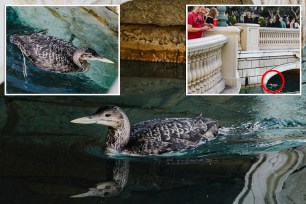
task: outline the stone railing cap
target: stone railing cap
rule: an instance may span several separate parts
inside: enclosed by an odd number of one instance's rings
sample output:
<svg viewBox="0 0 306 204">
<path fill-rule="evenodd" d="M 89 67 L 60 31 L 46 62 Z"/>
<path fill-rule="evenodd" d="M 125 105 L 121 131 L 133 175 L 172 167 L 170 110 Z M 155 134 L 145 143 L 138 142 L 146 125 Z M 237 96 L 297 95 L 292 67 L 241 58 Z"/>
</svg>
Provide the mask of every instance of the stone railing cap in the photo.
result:
<svg viewBox="0 0 306 204">
<path fill-rule="evenodd" d="M 279 31 L 290 32 L 288 31 L 293 32 L 300 32 L 300 29 L 285 28 L 281 28 L 269 27 L 260 27 L 261 30 L 270 30 L 277 31 L 275 30 Z"/>
<path fill-rule="evenodd" d="M 192 51 L 196 51 L 200 50 L 204 48 L 204 49 L 208 49 L 208 48 L 224 44 L 228 41 L 228 39 L 225 35 L 219 34 L 217 35 L 216 35 L 205 37 L 200 38 L 196 39 L 188 40 L 188 52 Z"/>
<path fill-rule="evenodd" d="M 236 23 L 235 26 L 248 27 L 260 27 L 260 25 L 258 24 L 254 24 L 240 23 Z"/>
<path fill-rule="evenodd" d="M 215 27 L 205 32 L 220 32 L 220 34 L 225 33 L 240 33 L 241 29 L 234 26 L 230 26 L 226 27 Z"/>
</svg>

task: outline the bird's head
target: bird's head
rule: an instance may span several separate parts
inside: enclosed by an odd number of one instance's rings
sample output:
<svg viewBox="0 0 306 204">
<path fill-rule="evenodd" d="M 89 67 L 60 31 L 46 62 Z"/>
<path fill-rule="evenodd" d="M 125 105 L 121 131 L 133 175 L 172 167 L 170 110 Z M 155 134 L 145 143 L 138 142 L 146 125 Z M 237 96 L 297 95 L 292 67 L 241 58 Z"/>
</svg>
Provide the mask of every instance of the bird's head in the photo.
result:
<svg viewBox="0 0 306 204">
<path fill-rule="evenodd" d="M 10 38 L 10 42 L 14 44 L 16 44 L 18 41 L 18 37 L 15 33 L 14 35 L 11 35 Z"/>
<path fill-rule="evenodd" d="M 26 35 L 20 34 L 14 34 L 9 37 L 11 38 L 9 38 L 11 43 L 18 45 L 18 46 L 23 44 L 25 39 Z"/>
<path fill-rule="evenodd" d="M 73 59 L 74 63 L 84 71 L 88 69 L 89 66 L 87 61 L 91 60 L 95 61 L 99 61 L 107 63 L 114 63 L 112 61 L 98 55 L 98 53 L 94 50 L 90 48 L 77 48 L 73 54 Z"/>
<path fill-rule="evenodd" d="M 120 107 L 112 105 L 107 105 L 109 106 L 99 108 L 93 115 L 88 116 L 76 119 L 71 121 L 72 123 L 87 124 L 98 124 L 105 125 L 111 127 L 115 129 L 122 128 L 125 123 L 128 122 L 125 120 L 128 120 L 127 117 Z"/>
</svg>

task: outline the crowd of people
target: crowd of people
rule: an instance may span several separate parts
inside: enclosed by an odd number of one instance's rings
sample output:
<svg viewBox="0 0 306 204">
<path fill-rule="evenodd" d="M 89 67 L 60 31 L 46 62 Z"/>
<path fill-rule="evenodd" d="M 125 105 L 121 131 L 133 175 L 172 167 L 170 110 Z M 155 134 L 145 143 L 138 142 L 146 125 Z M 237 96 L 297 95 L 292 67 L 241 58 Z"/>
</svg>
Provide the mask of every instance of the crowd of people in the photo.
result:
<svg viewBox="0 0 306 204">
<path fill-rule="evenodd" d="M 241 22 L 246 23 L 253 23 L 260 24 L 260 18 L 264 20 L 265 22 L 266 27 L 285 28 L 299 29 L 300 27 L 299 23 L 298 23 L 294 17 L 287 16 L 281 17 L 279 14 L 271 16 L 273 17 L 267 18 L 261 17 L 257 15 L 251 14 L 251 12 L 245 12 L 245 14 L 241 16 L 243 16 L 243 20 L 241 20 Z"/>
<path fill-rule="evenodd" d="M 188 25 L 188 39 L 194 39 L 202 37 L 204 31 L 210 30 L 212 28 L 217 25 L 217 21 L 218 11 L 216 8 L 207 8 L 203 6 L 195 6 L 192 11 L 189 12 L 187 21 Z M 263 26 L 269 27 L 282 28 L 286 28 L 299 29 L 300 25 L 299 24 L 294 17 L 286 16 L 282 17 L 277 14 L 269 18 L 260 17 L 259 15 L 255 15 L 250 12 L 244 12 L 244 14 L 240 16 L 240 19 L 234 19 L 238 22 L 245 23 L 250 23 L 250 24 L 254 23 L 263 25 L 260 21 L 264 21 Z M 232 25 L 231 21 L 228 18 L 228 13 L 224 13 L 227 19 L 226 23 L 229 25 Z M 234 15 L 233 18 L 237 18 Z"/>
</svg>

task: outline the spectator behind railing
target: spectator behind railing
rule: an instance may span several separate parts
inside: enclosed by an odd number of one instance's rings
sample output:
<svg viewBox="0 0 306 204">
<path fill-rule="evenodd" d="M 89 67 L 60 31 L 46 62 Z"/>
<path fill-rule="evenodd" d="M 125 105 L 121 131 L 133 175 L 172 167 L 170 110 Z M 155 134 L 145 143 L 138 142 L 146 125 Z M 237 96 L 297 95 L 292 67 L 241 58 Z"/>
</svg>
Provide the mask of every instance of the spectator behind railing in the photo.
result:
<svg viewBox="0 0 306 204">
<path fill-rule="evenodd" d="M 280 18 L 277 14 L 275 17 L 274 27 L 279 28 L 283 27 L 282 26 L 281 23 Z"/>
<path fill-rule="evenodd" d="M 292 18 L 291 22 L 290 23 L 290 28 L 297 29 L 301 28 L 300 27 L 300 24 L 299 26 L 298 21 L 297 23 L 295 18 Z"/>
<path fill-rule="evenodd" d="M 193 10 L 192 11 L 188 13 L 188 40 L 192 39 L 201 38 L 203 33 L 203 31 L 209 30 L 210 29 L 214 27 L 212 26 L 214 25 L 205 23 L 204 18 L 204 11 L 205 7 L 203 6 L 195 6 Z"/>
<path fill-rule="evenodd" d="M 290 28 L 290 21 L 288 17 L 286 19 L 286 28 Z"/>
<path fill-rule="evenodd" d="M 267 27 L 274 27 L 274 23 L 272 18 L 271 18 L 268 20 Z"/>
<path fill-rule="evenodd" d="M 250 12 L 246 12 L 246 14 L 244 18 L 244 23 L 249 23 L 250 24 L 254 23 L 254 21 L 252 17 Z"/>
<path fill-rule="evenodd" d="M 224 15 L 226 18 L 226 23 L 228 26 L 232 26 L 232 25 L 227 12 L 226 11 Z"/>
<path fill-rule="evenodd" d="M 268 19 L 267 25 L 266 27 L 284 28 L 299 29 L 300 27 L 298 21 L 297 23 L 295 18 L 285 16 L 284 18 L 279 16 L 280 15 L 275 15 Z M 285 22 L 284 20 L 285 18 Z"/>
<path fill-rule="evenodd" d="M 286 28 L 286 24 L 283 17 L 279 17 L 281 18 L 279 19 L 281 23 L 281 28 Z"/>
<path fill-rule="evenodd" d="M 218 15 L 218 10 L 215 8 L 211 8 L 206 18 L 206 23 L 211 24 L 213 24 L 215 18 L 216 19 Z"/>
<path fill-rule="evenodd" d="M 204 6 L 203 12 L 204 18 L 205 23 L 206 21 L 207 16 L 209 13 L 210 9 L 209 8 L 205 8 Z"/>
<path fill-rule="evenodd" d="M 286 28 L 298 29 L 301 27 L 300 26 L 297 20 L 291 16 L 290 17 L 285 13 L 283 17 L 281 17 L 279 13 L 278 13 L 274 15 L 270 15 L 269 17 L 265 16 L 261 16 L 258 14 L 247 11 L 243 12 L 243 13 L 239 18 L 239 15 L 236 10 L 236 12 L 231 11 L 231 12 L 225 12 L 225 17 L 227 18 L 226 22 L 228 26 L 235 25 L 236 22 L 240 22 L 248 24 L 259 24 L 261 28 L 262 27 Z M 206 18 L 206 23 L 214 23 L 214 19 L 218 14 L 218 13 L 217 9 L 213 8 L 211 8 L 209 13 Z M 229 13 L 233 14 L 229 16 Z"/>
</svg>

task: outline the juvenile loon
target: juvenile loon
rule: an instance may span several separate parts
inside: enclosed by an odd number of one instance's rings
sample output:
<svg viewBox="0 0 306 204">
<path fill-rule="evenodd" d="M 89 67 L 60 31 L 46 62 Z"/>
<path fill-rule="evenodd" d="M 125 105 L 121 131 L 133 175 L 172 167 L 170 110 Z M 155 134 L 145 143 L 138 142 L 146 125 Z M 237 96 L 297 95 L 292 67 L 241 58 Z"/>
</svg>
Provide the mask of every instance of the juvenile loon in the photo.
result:
<svg viewBox="0 0 306 204">
<path fill-rule="evenodd" d="M 269 84 L 267 84 L 267 86 L 272 87 L 278 87 L 280 85 L 271 83 Z"/>
<path fill-rule="evenodd" d="M 211 119 L 200 116 L 195 118 L 175 118 L 155 119 L 141 122 L 136 124 L 131 127 L 127 116 L 120 107 L 111 105 L 109 106 L 99 108 L 93 115 L 76 119 L 71 121 L 72 123 L 91 124 L 99 124 L 108 126 L 108 131 L 105 142 L 105 148 L 107 153 L 121 152 L 128 154 L 144 155 L 153 154 L 161 154 L 179 151 L 184 149 L 196 147 L 206 142 L 215 138 L 218 133 L 218 129 L 220 126 L 218 122 Z"/>
<path fill-rule="evenodd" d="M 17 45 L 21 51 L 23 56 L 23 73 L 25 78 L 27 75 L 27 68 L 25 60 L 25 56 L 29 57 L 29 58 L 33 64 L 42 69 L 52 71 L 64 73 L 82 72 L 86 71 L 90 67 L 86 60 L 95 60 L 104 62 L 109 63 L 113 63 L 113 62 L 105 58 L 99 56 L 96 51 L 90 48 L 79 48 L 75 47 L 72 43 L 65 41 L 56 37 L 46 35 L 47 29 L 42 31 L 30 34 L 15 34 L 10 37 L 10 42 Z"/>
</svg>

